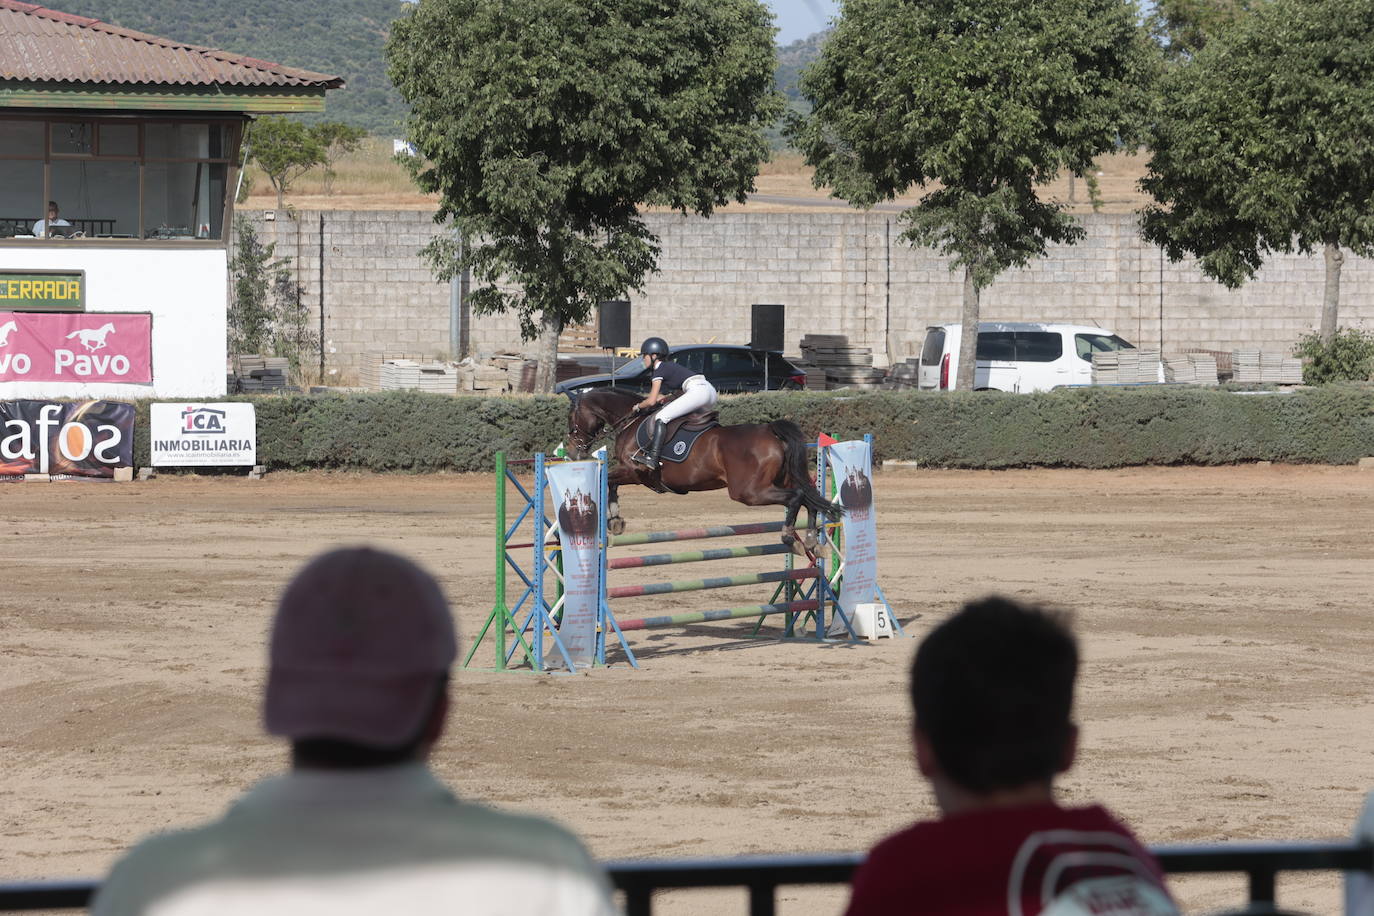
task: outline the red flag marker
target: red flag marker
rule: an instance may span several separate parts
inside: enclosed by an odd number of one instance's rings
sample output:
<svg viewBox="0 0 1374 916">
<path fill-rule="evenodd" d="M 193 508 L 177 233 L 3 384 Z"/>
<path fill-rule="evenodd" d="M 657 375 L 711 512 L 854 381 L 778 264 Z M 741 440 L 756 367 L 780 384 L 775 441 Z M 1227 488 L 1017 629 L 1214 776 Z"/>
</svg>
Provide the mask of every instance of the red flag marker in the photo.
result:
<svg viewBox="0 0 1374 916">
<path fill-rule="evenodd" d="M 818 444 L 823 447 L 838 444 L 838 440 L 822 432 L 818 438 Z"/>
</svg>

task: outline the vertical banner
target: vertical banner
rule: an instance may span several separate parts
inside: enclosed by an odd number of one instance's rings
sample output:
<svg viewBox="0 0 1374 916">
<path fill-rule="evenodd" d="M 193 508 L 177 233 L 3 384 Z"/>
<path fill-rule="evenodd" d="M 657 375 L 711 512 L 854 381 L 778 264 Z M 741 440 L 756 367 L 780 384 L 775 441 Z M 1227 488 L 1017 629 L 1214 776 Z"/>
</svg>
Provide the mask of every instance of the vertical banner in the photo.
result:
<svg viewBox="0 0 1374 916">
<path fill-rule="evenodd" d="M 853 622 L 857 605 L 882 601 L 878 590 L 876 522 L 871 479 L 872 459 L 870 443 L 860 440 L 852 440 L 827 446 L 829 460 L 840 502 L 847 509 L 842 519 L 844 568 L 839 603 L 846 616 Z M 847 632 L 843 622 L 836 617 L 827 628 L 827 635 Z"/>
<path fill-rule="evenodd" d="M 598 503 L 599 485 L 599 461 L 580 461 L 547 464 L 546 472 L 556 511 L 563 564 L 564 588 L 563 615 L 557 631 L 573 665 L 590 665 L 594 662 L 599 594 L 600 558 L 597 539 L 601 507 Z"/>
</svg>

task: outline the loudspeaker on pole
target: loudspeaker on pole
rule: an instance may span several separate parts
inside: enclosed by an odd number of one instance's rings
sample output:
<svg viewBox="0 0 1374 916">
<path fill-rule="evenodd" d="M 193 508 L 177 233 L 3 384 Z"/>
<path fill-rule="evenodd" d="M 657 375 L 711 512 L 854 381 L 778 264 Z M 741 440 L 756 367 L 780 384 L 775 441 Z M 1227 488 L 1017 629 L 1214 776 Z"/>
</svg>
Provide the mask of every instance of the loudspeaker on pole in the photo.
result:
<svg viewBox="0 0 1374 916">
<path fill-rule="evenodd" d="M 604 349 L 628 348 L 631 344 L 630 311 L 630 302 L 626 300 L 601 301 L 598 305 L 598 345 Z"/>
<path fill-rule="evenodd" d="M 781 304 L 751 304 L 751 335 L 750 346 L 756 349 L 779 351 L 785 350 L 785 307 Z"/>
</svg>

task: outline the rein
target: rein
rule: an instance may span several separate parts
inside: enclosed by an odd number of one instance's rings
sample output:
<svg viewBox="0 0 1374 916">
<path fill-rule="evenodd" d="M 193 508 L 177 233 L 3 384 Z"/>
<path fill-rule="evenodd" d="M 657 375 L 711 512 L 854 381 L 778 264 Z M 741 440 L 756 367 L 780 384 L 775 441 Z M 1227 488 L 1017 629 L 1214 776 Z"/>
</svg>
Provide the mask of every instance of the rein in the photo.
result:
<svg viewBox="0 0 1374 916">
<path fill-rule="evenodd" d="M 602 428 L 600 432 L 593 436 L 582 433 L 581 430 L 577 430 L 578 437 L 584 437 L 584 443 L 580 447 L 583 452 L 590 452 L 593 444 L 606 438 L 613 444 L 619 434 L 636 420 L 650 414 L 641 411 L 637 408 L 633 408 L 617 421 Z M 659 409 L 680 396 L 680 392 L 668 397 L 655 409 Z"/>
</svg>

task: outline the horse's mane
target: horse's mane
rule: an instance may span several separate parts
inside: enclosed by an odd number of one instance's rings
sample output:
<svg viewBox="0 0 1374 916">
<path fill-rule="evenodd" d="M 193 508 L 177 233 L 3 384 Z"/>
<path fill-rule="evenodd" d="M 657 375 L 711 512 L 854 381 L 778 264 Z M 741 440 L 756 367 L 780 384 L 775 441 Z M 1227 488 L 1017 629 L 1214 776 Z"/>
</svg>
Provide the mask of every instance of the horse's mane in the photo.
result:
<svg viewBox="0 0 1374 916">
<path fill-rule="evenodd" d="M 642 396 L 627 389 L 607 387 L 592 390 L 579 395 L 578 406 L 582 406 L 603 416 L 612 415 L 616 417 L 623 416 L 632 407 L 641 400 Z"/>
</svg>

